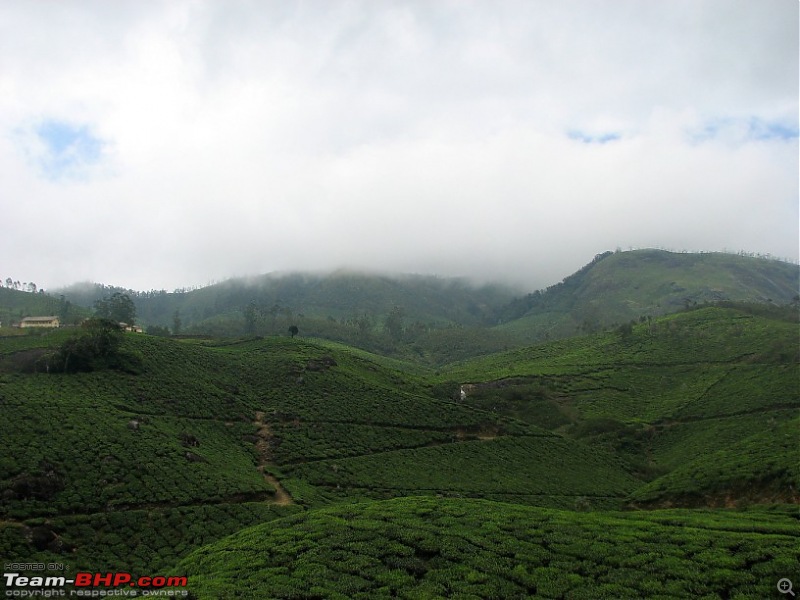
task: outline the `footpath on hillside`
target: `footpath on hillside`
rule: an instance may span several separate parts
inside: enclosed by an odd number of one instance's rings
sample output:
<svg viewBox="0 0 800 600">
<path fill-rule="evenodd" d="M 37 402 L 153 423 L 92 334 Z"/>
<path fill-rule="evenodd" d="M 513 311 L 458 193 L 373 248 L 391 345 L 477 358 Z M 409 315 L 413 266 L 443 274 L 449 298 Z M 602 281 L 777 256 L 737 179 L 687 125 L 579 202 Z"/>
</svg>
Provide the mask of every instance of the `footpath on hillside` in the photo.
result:
<svg viewBox="0 0 800 600">
<path fill-rule="evenodd" d="M 270 462 L 271 455 L 270 446 L 270 442 L 272 434 L 268 424 L 264 420 L 265 413 L 262 411 L 257 411 L 254 423 L 257 427 L 257 435 L 256 447 L 259 459 L 258 466 L 259 471 L 267 482 L 275 488 L 274 503 L 283 506 L 293 504 L 293 500 L 284 487 L 280 484 L 279 480 L 265 470 L 265 468 Z"/>
</svg>

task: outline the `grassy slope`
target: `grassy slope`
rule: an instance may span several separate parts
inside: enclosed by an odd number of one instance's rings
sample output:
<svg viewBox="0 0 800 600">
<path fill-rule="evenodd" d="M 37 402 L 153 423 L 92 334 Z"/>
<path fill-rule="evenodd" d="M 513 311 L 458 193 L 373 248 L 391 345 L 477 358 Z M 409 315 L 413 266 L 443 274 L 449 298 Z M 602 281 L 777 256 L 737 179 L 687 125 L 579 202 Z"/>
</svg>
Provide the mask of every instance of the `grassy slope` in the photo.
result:
<svg viewBox="0 0 800 600">
<path fill-rule="evenodd" d="M 774 430 L 792 431 L 790 423 L 800 406 L 797 324 L 748 314 L 734 309 L 706 308 L 663 317 L 650 324 L 639 324 L 628 337 L 616 332 L 570 339 L 460 363 L 440 371 L 441 380 L 477 384 L 468 397 L 468 404 L 512 415 L 624 456 L 649 479 L 680 466 L 702 471 L 706 478 L 702 486 L 676 474 L 668 481 L 651 483 L 646 499 L 656 501 L 653 490 L 662 490 L 659 502 L 721 503 L 726 498 L 742 496 L 741 490 L 750 485 L 763 492 L 765 498 L 793 499 L 800 485 L 796 464 L 800 463 L 800 447 L 787 442 L 782 449 L 775 447 Z M 703 463 L 689 467 L 694 460 L 718 452 L 737 455 L 744 437 L 749 439 L 747 448 L 729 474 L 719 469 L 710 469 Z M 770 456 L 771 467 L 766 469 L 765 459 Z"/>
<path fill-rule="evenodd" d="M 675 311 L 686 305 L 725 300 L 787 304 L 795 297 L 800 286 L 800 270 L 796 265 L 770 260 L 718 253 L 682 254 L 656 250 L 636 250 L 611 254 L 586 267 L 544 292 L 519 299 L 510 305 L 505 313 L 508 322 L 496 328 L 532 342 L 574 335 L 577 331 L 600 328 L 629 321 L 645 315 L 659 315 Z"/>
<path fill-rule="evenodd" d="M 250 524 L 295 510 L 272 504 L 274 489 L 256 470 L 257 454 L 252 442 L 255 399 L 237 392 L 237 374 L 207 350 L 144 336 L 126 336 L 125 346 L 145 358 L 142 374 L 130 375 L 112 372 L 84 373 L 70 376 L 9 372 L 0 375 L 0 398 L 6 418 L 0 424 L 0 434 L 6 450 L 0 456 L 0 543 L 3 555 L 36 558 L 44 562 L 69 560 L 75 568 L 121 568 L 145 570 L 164 566 L 195 545 L 215 539 Z M 62 331 L 48 335 L 0 340 L 0 347 L 17 349 L 24 343 L 34 347 L 55 344 L 70 332 Z"/>
<path fill-rule="evenodd" d="M 772 597 L 776 579 L 794 571 L 800 556 L 796 511 L 757 512 L 663 511 L 631 513 L 578 513 L 475 500 L 405 498 L 386 501 L 336 506 L 254 527 L 194 552 L 176 568 L 176 573 L 188 575 L 191 592 L 198 598 L 442 598 L 446 597 L 495 598 L 605 598 Z"/>
</svg>

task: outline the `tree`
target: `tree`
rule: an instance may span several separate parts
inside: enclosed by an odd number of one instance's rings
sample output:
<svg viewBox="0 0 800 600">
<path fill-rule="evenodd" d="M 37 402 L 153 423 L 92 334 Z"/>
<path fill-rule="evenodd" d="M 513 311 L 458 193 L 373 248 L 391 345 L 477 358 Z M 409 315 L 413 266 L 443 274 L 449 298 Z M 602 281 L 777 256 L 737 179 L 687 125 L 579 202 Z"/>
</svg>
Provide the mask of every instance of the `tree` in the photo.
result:
<svg viewBox="0 0 800 600">
<path fill-rule="evenodd" d="M 251 301 L 244 310 L 245 328 L 246 333 L 251 334 L 255 332 L 258 315 L 258 310 L 254 301 Z"/>
<path fill-rule="evenodd" d="M 129 295 L 118 292 L 114 292 L 111 296 L 95 302 L 95 313 L 97 317 L 110 320 L 118 323 L 123 322 L 129 324 L 135 323 L 136 310 L 135 306 Z"/>
<path fill-rule="evenodd" d="M 169 337 L 170 333 L 166 327 L 156 325 L 152 325 L 147 328 L 147 334 L 160 337 Z"/>
<path fill-rule="evenodd" d="M 180 317 L 180 313 L 179 309 L 176 309 L 173 316 L 173 335 L 179 335 L 181 330 L 182 322 Z"/>
<path fill-rule="evenodd" d="M 404 312 L 401 306 L 393 306 L 385 320 L 385 326 L 393 340 L 398 340 L 402 334 L 403 330 L 403 320 Z"/>
<path fill-rule="evenodd" d="M 289 332 L 292 338 L 299 333 L 299 328 L 295 325 L 291 325 L 288 329 Z"/>
<path fill-rule="evenodd" d="M 53 372 L 75 373 L 81 371 L 90 371 L 105 367 L 113 368 L 117 365 L 119 357 L 118 351 L 122 335 L 119 325 L 113 320 L 102 318 L 95 318 L 87 321 L 83 326 L 83 332 L 66 340 L 52 359 Z"/>
<path fill-rule="evenodd" d="M 70 301 L 66 300 L 63 294 L 61 294 L 59 302 L 59 317 L 62 322 L 66 323 L 70 313 L 71 304 Z"/>
</svg>

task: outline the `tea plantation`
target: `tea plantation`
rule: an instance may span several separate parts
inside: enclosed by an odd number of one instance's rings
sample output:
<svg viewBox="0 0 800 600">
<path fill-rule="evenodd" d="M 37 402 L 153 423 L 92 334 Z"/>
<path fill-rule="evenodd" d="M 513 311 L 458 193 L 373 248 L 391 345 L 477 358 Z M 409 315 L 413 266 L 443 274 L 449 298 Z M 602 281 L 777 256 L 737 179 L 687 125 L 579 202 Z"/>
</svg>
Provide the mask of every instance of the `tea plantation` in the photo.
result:
<svg viewBox="0 0 800 600">
<path fill-rule="evenodd" d="M 188 575 L 196 598 L 516 598 L 668 598 L 773 598 L 777 579 L 795 571 L 800 555 L 800 530 L 796 510 L 721 512 L 679 510 L 626 513 L 581 513 L 485 501 L 424 498 L 405 498 L 334 506 L 256 526 L 194 552 L 175 571 Z"/>
<path fill-rule="evenodd" d="M 125 333 L 119 350 L 131 359 L 124 366 L 69 374 L 48 372 L 47 359 L 74 333 L 67 331 L 0 338 L 0 553 L 6 561 L 66 563 L 72 570 L 127 571 L 137 575 L 188 573 L 190 593 L 201 598 L 662 597 L 771 598 L 778 578 L 796 576 L 800 551 L 797 504 L 800 500 L 800 403 L 797 322 L 734 308 L 705 307 L 586 337 L 567 339 L 430 369 L 326 341 L 285 337 L 181 340 Z"/>
</svg>

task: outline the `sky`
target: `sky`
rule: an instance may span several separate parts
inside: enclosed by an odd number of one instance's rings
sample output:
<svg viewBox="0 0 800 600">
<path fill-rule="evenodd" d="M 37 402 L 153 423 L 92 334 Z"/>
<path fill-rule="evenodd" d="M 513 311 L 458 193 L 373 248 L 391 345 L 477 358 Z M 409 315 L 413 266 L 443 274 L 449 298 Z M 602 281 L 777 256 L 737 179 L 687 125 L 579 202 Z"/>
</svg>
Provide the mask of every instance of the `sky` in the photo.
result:
<svg viewBox="0 0 800 600">
<path fill-rule="evenodd" d="M 447 0 L 149 1 L 3 0 L 0 11 L 0 275 L 48 289 L 84 280 L 142 290 L 199 286 L 233 277 L 280 271 L 348 268 L 510 281 L 532 289 L 555 283 L 606 250 L 652 247 L 693 251 L 745 251 L 798 260 L 798 60 L 798 2 L 794 0 L 566 0 Z"/>
</svg>

